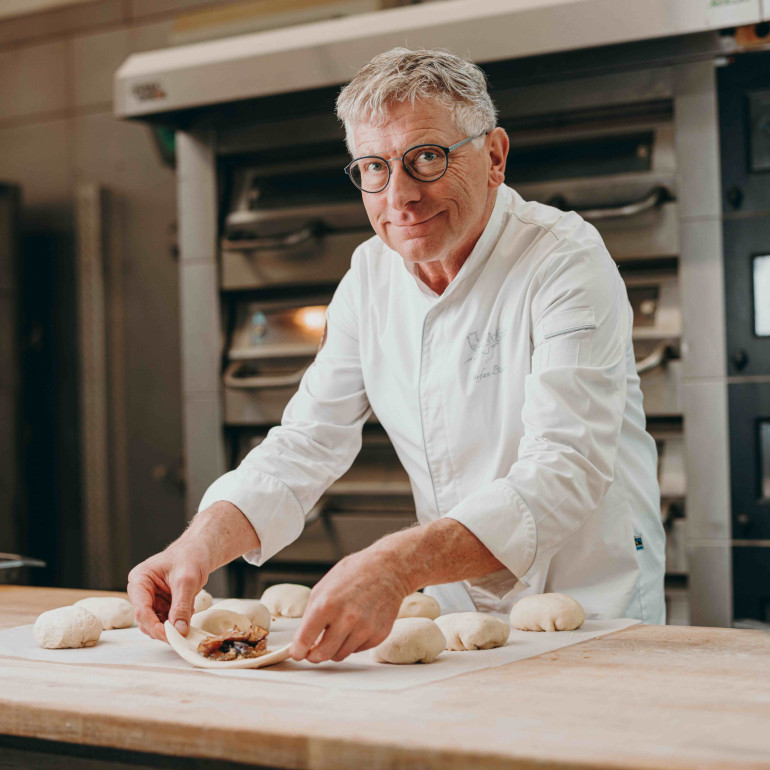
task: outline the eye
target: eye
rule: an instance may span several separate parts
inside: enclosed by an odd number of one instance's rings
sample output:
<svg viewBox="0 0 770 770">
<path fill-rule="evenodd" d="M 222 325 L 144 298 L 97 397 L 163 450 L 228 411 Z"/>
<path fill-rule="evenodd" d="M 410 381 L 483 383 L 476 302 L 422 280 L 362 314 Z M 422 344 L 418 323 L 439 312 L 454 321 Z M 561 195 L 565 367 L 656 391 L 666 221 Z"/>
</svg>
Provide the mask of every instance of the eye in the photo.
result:
<svg viewBox="0 0 770 770">
<path fill-rule="evenodd" d="M 366 162 L 365 169 L 364 169 L 366 173 L 381 173 L 384 171 L 385 167 L 384 163 L 378 160 L 373 159 Z"/>
<path fill-rule="evenodd" d="M 429 163 L 434 161 L 438 159 L 438 154 L 433 150 L 427 149 L 420 152 L 417 158 L 417 162 Z"/>
</svg>

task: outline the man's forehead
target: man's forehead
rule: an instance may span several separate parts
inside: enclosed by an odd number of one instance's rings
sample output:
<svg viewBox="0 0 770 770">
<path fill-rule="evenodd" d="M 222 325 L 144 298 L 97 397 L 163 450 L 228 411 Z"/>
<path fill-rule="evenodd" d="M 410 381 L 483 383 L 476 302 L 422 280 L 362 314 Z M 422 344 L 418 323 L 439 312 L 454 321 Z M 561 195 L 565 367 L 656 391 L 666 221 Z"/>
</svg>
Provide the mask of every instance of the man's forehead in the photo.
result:
<svg viewBox="0 0 770 770">
<path fill-rule="evenodd" d="M 356 148 L 365 147 L 368 151 L 375 148 L 382 152 L 400 153 L 419 143 L 426 142 L 442 142 L 456 133 L 451 114 L 446 108 L 438 106 L 427 108 L 411 108 L 411 104 L 399 109 L 391 109 L 385 114 L 384 119 L 371 122 L 363 121 L 351 127 Z"/>
</svg>

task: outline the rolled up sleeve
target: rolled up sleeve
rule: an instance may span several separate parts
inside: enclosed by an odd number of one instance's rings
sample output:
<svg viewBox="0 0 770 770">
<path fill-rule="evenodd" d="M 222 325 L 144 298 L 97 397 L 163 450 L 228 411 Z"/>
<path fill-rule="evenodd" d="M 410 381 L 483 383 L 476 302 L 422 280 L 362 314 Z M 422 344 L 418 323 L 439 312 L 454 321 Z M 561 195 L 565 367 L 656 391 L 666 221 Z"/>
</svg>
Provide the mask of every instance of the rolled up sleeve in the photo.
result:
<svg viewBox="0 0 770 770">
<path fill-rule="evenodd" d="M 466 526 L 513 575 L 524 587 L 546 570 L 550 561 L 573 533 L 597 511 L 613 480 L 626 396 L 626 351 L 631 314 L 625 290 L 615 265 L 601 243 L 577 248 L 563 247 L 549 257 L 532 298 L 530 310 L 531 371 L 525 378 L 525 399 L 522 414 L 524 433 L 518 448 L 517 459 L 505 476 L 495 480 L 465 498 L 446 515 Z M 484 578 L 472 583 L 484 589 Z"/>
<path fill-rule="evenodd" d="M 361 429 L 371 411 L 364 387 L 359 350 L 358 311 L 354 255 L 351 270 L 343 277 L 328 308 L 326 341 L 302 379 L 297 392 L 286 407 L 280 425 L 271 429 L 262 443 L 248 454 L 238 468 L 226 474 L 212 484 L 202 498 L 199 511 L 222 499 L 232 503 L 242 511 L 254 528 L 260 540 L 260 548 L 244 555 L 248 561 L 260 565 L 296 539 L 302 531 L 306 516 L 327 488 L 348 470 L 361 447 Z"/>
</svg>

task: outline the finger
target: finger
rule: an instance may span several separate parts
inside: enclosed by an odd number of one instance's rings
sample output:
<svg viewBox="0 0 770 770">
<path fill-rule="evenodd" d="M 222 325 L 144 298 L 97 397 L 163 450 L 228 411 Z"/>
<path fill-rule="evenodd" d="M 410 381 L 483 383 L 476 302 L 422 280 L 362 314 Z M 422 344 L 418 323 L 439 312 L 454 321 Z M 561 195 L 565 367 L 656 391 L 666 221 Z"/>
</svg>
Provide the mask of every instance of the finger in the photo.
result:
<svg viewBox="0 0 770 770">
<path fill-rule="evenodd" d="M 348 636 L 335 655 L 331 659 L 336 662 L 340 662 L 359 649 L 368 640 L 369 636 L 368 630 L 354 629 Z"/>
<path fill-rule="evenodd" d="M 193 573 L 183 573 L 173 577 L 170 581 L 172 594 L 170 611 L 168 615 L 169 619 L 179 633 L 185 636 L 189 629 L 189 623 L 193 612 L 195 596 L 201 588 L 200 581 Z"/>
<path fill-rule="evenodd" d="M 291 644 L 290 655 L 294 660 L 301 660 L 305 659 L 308 653 L 318 641 L 321 634 L 325 631 L 326 625 L 323 612 L 312 612 L 306 613 L 299 627 L 296 632 Z"/>
<path fill-rule="evenodd" d="M 167 641 L 165 632 L 162 624 L 153 610 L 151 605 L 152 599 L 152 592 L 144 587 L 142 587 L 133 592 L 129 591 L 129 596 L 131 596 L 131 603 L 134 607 L 134 616 L 141 631 L 152 639 L 159 639 L 164 642 Z M 146 598 L 141 599 L 137 598 L 146 594 Z"/>
<path fill-rule="evenodd" d="M 153 609 L 158 617 L 162 620 L 164 620 L 168 618 L 170 607 L 170 601 L 162 597 L 155 596 L 156 598 Z"/>
<path fill-rule="evenodd" d="M 322 638 L 309 652 L 306 657 L 309 662 L 316 663 L 320 663 L 332 659 L 337 653 L 348 637 L 353 625 L 342 618 L 337 618 L 333 623 L 324 630 Z"/>
<path fill-rule="evenodd" d="M 353 651 L 354 653 L 366 651 L 377 646 L 385 640 L 389 634 L 390 629 L 385 633 L 380 632 L 370 636 Z"/>
<path fill-rule="evenodd" d="M 162 625 L 153 609 L 154 591 L 143 581 L 129 583 L 127 589 L 130 601 L 134 608 L 134 614 L 141 631 L 152 638 L 166 641 L 165 632 Z"/>
</svg>

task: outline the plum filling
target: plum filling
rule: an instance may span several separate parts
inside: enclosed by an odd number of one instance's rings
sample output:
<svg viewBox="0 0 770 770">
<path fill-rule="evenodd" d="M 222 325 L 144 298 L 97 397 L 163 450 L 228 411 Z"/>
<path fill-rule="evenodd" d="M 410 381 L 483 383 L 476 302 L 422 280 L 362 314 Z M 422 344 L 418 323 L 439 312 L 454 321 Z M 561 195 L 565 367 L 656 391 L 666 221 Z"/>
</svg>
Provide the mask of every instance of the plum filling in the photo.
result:
<svg viewBox="0 0 770 770">
<path fill-rule="evenodd" d="M 197 650 L 203 656 L 215 661 L 227 661 L 258 657 L 267 653 L 266 640 L 269 632 L 258 626 L 251 625 L 247 631 L 241 631 L 236 628 L 231 628 L 218 635 L 211 635 L 199 643 Z"/>
</svg>

